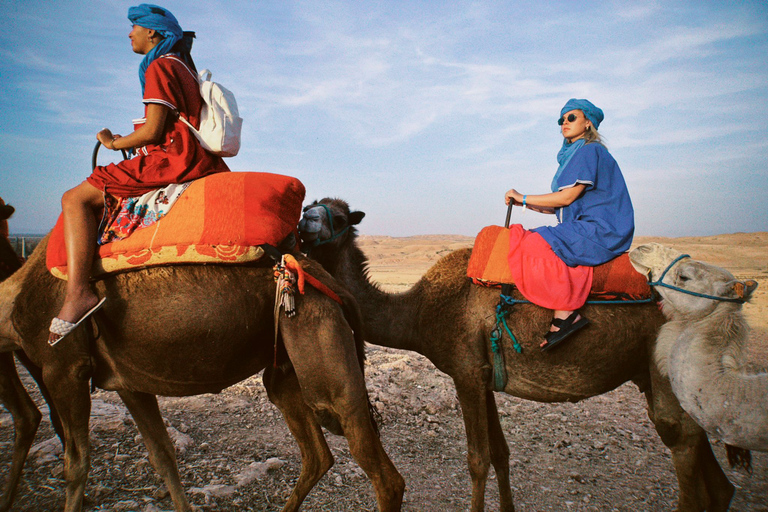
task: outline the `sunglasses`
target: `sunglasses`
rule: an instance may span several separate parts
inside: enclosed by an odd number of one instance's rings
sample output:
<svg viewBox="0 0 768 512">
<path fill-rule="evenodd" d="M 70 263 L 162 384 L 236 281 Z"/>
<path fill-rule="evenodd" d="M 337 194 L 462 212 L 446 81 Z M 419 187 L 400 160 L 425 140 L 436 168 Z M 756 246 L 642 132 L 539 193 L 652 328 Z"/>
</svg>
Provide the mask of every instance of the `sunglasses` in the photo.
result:
<svg viewBox="0 0 768 512">
<path fill-rule="evenodd" d="M 562 126 L 565 121 L 566 120 L 571 123 L 575 121 L 578 117 L 574 114 L 570 114 L 566 117 L 564 116 L 558 119 L 557 124 L 561 126 Z"/>
</svg>

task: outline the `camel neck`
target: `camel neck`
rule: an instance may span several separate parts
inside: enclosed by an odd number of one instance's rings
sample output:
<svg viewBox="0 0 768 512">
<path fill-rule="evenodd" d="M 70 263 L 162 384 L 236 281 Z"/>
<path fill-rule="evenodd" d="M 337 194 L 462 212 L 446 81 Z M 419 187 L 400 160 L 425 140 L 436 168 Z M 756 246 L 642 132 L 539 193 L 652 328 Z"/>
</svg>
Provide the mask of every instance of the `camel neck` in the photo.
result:
<svg viewBox="0 0 768 512">
<path fill-rule="evenodd" d="M 414 288 L 404 293 L 388 293 L 382 290 L 369 279 L 367 259 L 360 249 L 349 243 L 345 250 L 341 251 L 333 266 L 324 264 L 334 277 L 347 287 L 359 303 L 365 322 L 366 341 L 380 346 L 415 351 L 421 353 L 421 341 L 418 335 L 415 319 L 418 308 Z"/>
<path fill-rule="evenodd" d="M 744 371 L 749 364 L 746 347 L 749 334 L 749 327 L 739 307 L 731 304 L 721 304 L 714 312 L 703 319 L 696 322 L 692 325 L 696 337 L 704 341 L 699 343 L 701 349 L 714 356 L 724 364 L 730 366 L 731 370 Z"/>
</svg>

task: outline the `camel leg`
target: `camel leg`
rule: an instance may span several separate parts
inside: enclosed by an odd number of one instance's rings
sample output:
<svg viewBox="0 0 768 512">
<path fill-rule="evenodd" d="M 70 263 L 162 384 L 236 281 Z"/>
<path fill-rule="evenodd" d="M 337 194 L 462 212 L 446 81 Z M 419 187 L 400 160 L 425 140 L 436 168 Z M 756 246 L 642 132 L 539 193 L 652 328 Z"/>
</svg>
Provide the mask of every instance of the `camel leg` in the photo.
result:
<svg viewBox="0 0 768 512">
<path fill-rule="evenodd" d="M 677 510 L 683 512 L 718 512 L 727 511 L 734 493 L 734 486 L 730 483 L 716 459 L 706 434 L 683 410 L 672 392 L 670 382 L 652 369 L 652 389 L 646 391 L 649 415 L 663 442 L 671 451 L 679 487 L 679 500 Z"/>
<path fill-rule="evenodd" d="M 299 445 L 301 453 L 301 472 L 297 483 L 283 509 L 284 512 L 297 511 L 310 491 L 328 470 L 332 467 L 334 460 L 320 426 L 312 411 L 304 401 L 296 374 L 292 371 L 286 374 L 269 366 L 265 371 L 263 380 L 270 400 L 280 409 L 291 432 Z"/>
<path fill-rule="evenodd" d="M 486 403 L 489 432 L 491 461 L 497 476 L 500 498 L 500 512 L 514 512 L 514 505 L 511 488 L 509 464 L 510 450 L 500 423 L 497 407 L 495 401 L 495 397 L 493 391 L 486 391 Z"/>
<path fill-rule="evenodd" d="M 355 410 L 347 409 L 348 413 L 340 417 L 341 424 L 349 444 L 351 454 L 371 480 L 376 490 L 377 500 L 380 512 L 396 512 L 401 510 L 405 484 L 403 479 L 385 452 L 374 426 L 370 411 L 366 403 Z"/>
<path fill-rule="evenodd" d="M 175 449 L 166 429 L 161 415 L 155 395 L 124 390 L 118 392 L 118 393 L 134 419 L 141 434 L 149 454 L 150 461 L 165 483 L 177 512 L 184 512 L 192 510 L 185 494 L 181 483 L 177 465 Z"/>
<path fill-rule="evenodd" d="M 63 446 L 65 446 L 65 441 L 63 433 L 63 428 L 57 411 L 50 397 L 50 393 L 42 378 L 42 369 L 34 364 L 23 350 L 18 350 L 14 352 L 16 357 L 23 365 L 36 382 L 40 391 L 48 406 L 49 410 L 49 416 L 53 427 Z"/>
<path fill-rule="evenodd" d="M 13 457 L 4 492 L 0 501 L 0 511 L 6 511 L 10 509 L 15 497 L 25 461 L 31 447 L 42 416 L 40 412 L 22 384 L 19 378 L 11 352 L 0 353 L 0 401 L 12 415 L 15 432 Z"/>
<path fill-rule="evenodd" d="M 280 326 L 285 346 L 296 371 L 304 399 L 314 410 L 327 410 L 339 420 L 349 444 L 351 454 L 370 478 L 375 489 L 379 508 L 383 512 L 400 511 L 405 485 L 403 479 L 385 452 L 376 431 L 369 407 L 367 392 L 352 333 L 339 307 L 325 296 L 321 296 L 312 290 L 307 291 L 319 299 L 315 301 L 303 300 L 297 304 L 298 314 L 291 318 L 280 317 Z"/>
<path fill-rule="evenodd" d="M 43 380 L 51 394 L 51 400 L 57 408 L 61 420 L 65 441 L 65 460 L 66 500 L 64 512 L 78 512 L 82 510 L 86 482 L 90 466 L 89 421 L 91 405 L 89 383 L 91 369 L 90 360 L 81 358 L 75 360 L 72 354 L 76 349 L 72 340 L 67 339 L 68 343 L 55 347 L 56 364 L 43 366 Z"/>
<path fill-rule="evenodd" d="M 485 490 L 491 461 L 490 434 L 486 390 L 480 375 L 475 378 L 471 378 L 467 376 L 459 376 L 465 378 L 455 378 L 454 380 L 465 426 L 468 448 L 467 456 L 472 485 L 472 497 L 470 511 L 475 512 L 480 512 L 484 511 Z M 495 454 L 501 459 L 501 453 Z M 506 463 L 508 469 L 508 458 Z"/>
</svg>

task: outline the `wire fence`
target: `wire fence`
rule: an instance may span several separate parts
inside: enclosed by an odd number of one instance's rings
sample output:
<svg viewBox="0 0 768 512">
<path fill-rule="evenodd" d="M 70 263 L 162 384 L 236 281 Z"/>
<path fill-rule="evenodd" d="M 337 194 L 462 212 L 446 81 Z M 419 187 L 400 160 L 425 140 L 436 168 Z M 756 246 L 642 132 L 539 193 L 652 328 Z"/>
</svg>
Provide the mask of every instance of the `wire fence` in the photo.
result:
<svg viewBox="0 0 768 512">
<path fill-rule="evenodd" d="M 9 236 L 8 238 L 11 245 L 19 256 L 26 259 L 30 256 L 39 243 L 44 237 L 39 235 L 21 235 L 17 236 Z"/>
</svg>

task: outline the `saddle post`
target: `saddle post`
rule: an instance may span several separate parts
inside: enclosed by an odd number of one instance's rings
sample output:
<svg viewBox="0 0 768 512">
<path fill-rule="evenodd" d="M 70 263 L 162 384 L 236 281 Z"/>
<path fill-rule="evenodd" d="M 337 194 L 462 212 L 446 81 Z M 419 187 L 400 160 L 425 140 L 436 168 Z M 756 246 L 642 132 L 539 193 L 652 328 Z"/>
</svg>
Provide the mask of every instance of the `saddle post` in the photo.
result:
<svg viewBox="0 0 768 512">
<path fill-rule="evenodd" d="M 508 230 L 510 223 L 511 215 L 513 207 L 513 201 L 510 197 L 510 200 L 507 211 L 506 216 L 504 227 Z M 502 295 L 509 296 L 511 297 L 512 293 L 512 285 L 506 284 L 502 284 Z"/>
<path fill-rule="evenodd" d="M 99 150 L 101 146 L 101 142 L 97 141 L 92 154 L 92 158 L 91 171 L 97 166 L 97 157 Z M 129 157 L 129 153 L 124 149 L 120 150 L 124 160 L 127 160 Z"/>
</svg>

